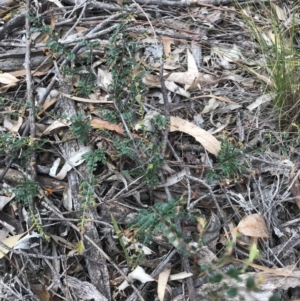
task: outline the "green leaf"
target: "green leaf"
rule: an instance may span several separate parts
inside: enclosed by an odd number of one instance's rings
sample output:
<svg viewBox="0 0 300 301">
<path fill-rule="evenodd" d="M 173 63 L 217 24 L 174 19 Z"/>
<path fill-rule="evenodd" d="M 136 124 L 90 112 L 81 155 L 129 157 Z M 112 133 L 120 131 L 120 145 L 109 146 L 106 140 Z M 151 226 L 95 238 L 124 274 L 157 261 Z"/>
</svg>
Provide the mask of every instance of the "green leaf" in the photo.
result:
<svg viewBox="0 0 300 301">
<path fill-rule="evenodd" d="M 252 263 L 255 259 L 259 257 L 259 251 L 256 244 L 254 243 L 251 247 L 249 255 L 249 263 Z"/>
<path fill-rule="evenodd" d="M 188 244 L 191 242 L 191 239 L 189 238 L 185 238 L 184 241 L 187 245 Z"/>
<path fill-rule="evenodd" d="M 169 238 L 168 239 L 169 243 L 172 244 L 178 239 L 174 236 L 173 236 Z"/>
<path fill-rule="evenodd" d="M 78 241 L 76 245 L 76 249 L 79 254 L 83 254 L 85 250 L 85 248 L 84 244 L 82 240 Z"/>
<path fill-rule="evenodd" d="M 256 285 L 254 277 L 249 277 L 248 279 L 247 277 L 246 284 L 247 289 L 252 290 L 256 289 Z"/>
<path fill-rule="evenodd" d="M 180 251 L 181 250 L 185 247 L 184 246 L 182 243 L 179 243 L 177 247 L 175 248 Z"/>
<path fill-rule="evenodd" d="M 170 230 L 175 233 L 177 232 L 176 225 L 171 225 L 171 226 Z"/>
<path fill-rule="evenodd" d="M 280 301 L 280 298 L 277 294 L 273 294 L 269 299 L 269 301 Z"/>
<path fill-rule="evenodd" d="M 233 287 L 230 288 L 226 291 L 228 292 L 226 292 L 229 297 L 233 298 L 237 296 L 237 288 Z"/>
<path fill-rule="evenodd" d="M 114 229 L 117 235 L 121 246 L 125 256 L 127 264 L 130 265 L 130 259 L 127 249 L 126 250 L 124 242 L 122 238 L 122 234 L 120 230 L 116 220 L 113 215 L 112 213 L 111 216 L 111 217 L 113 224 Z"/>
<path fill-rule="evenodd" d="M 238 269 L 234 268 L 230 268 L 227 272 L 226 274 L 231 277 L 237 280 L 241 281 L 241 280 L 240 276 L 239 278 L 240 272 Z"/>
<path fill-rule="evenodd" d="M 182 238 L 183 235 L 181 231 L 177 231 L 176 233 L 178 238 Z"/>
<path fill-rule="evenodd" d="M 164 231 L 163 229 L 163 235 L 167 237 L 171 234 L 171 231 L 169 229 L 165 229 Z"/>
<path fill-rule="evenodd" d="M 211 277 L 210 276 L 209 282 L 213 284 L 216 283 L 220 283 L 223 278 L 223 275 L 221 274 L 217 274 L 215 275 Z"/>
</svg>

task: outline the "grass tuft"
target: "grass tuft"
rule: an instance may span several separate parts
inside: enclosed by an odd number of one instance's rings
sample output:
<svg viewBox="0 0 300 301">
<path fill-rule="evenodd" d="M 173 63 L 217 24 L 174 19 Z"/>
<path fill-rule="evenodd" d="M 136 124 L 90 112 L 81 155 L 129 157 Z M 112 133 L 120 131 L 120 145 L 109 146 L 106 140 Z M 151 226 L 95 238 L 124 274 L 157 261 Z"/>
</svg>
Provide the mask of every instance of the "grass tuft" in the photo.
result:
<svg viewBox="0 0 300 301">
<path fill-rule="evenodd" d="M 266 87 L 274 95 L 273 100 L 274 107 L 279 117 L 279 128 L 283 129 L 291 125 L 293 122 L 300 123 L 299 103 L 300 97 L 300 70 L 299 65 L 300 51 L 295 46 L 295 39 L 297 38 L 296 21 L 296 16 L 292 12 L 286 13 L 280 6 L 270 3 L 260 5 L 253 10 L 253 8 L 241 9 L 245 23 L 253 39 L 258 45 L 258 50 L 264 59 L 263 64 L 259 69 L 263 71 L 265 76 L 270 79 L 270 84 Z"/>
</svg>

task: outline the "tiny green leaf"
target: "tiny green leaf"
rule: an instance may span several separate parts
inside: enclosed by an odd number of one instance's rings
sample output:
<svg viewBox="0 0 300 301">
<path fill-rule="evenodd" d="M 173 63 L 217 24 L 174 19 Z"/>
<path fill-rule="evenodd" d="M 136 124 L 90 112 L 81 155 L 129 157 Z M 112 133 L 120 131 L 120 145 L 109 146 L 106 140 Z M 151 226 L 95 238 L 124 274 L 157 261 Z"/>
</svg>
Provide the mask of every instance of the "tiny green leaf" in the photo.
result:
<svg viewBox="0 0 300 301">
<path fill-rule="evenodd" d="M 220 283 L 223 278 L 223 275 L 218 273 L 216 274 L 209 279 L 209 282 L 213 284 L 216 283 Z"/>
<path fill-rule="evenodd" d="M 231 298 L 233 298 L 237 296 L 237 288 L 233 287 L 230 287 L 227 291 L 227 295 Z"/>
</svg>

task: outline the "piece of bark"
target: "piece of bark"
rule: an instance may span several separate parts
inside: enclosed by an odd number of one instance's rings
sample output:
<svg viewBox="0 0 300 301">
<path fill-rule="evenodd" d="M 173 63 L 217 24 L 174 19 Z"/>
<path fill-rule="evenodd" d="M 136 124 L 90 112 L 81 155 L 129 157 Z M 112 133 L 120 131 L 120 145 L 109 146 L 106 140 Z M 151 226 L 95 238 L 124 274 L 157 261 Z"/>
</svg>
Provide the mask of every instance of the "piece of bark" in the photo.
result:
<svg viewBox="0 0 300 301">
<path fill-rule="evenodd" d="M 47 176 L 37 175 L 37 180 L 43 189 L 49 188 L 53 191 L 60 191 L 65 189 L 66 183 Z M 3 179 L 6 182 L 12 186 L 16 186 L 20 184 L 21 182 L 25 180 L 25 179 L 24 175 L 20 171 L 10 168 L 6 173 Z M 4 168 L 0 168 L 0 175 L 6 169 Z"/>
<path fill-rule="evenodd" d="M 84 242 L 87 257 L 85 258 L 89 276 L 93 285 L 109 300 L 112 300 L 111 296 L 109 280 L 109 275 L 107 267 L 105 264 L 105 259 L 98 250 L 95 249 L 89 241 L 85 239 Z M 76 212 L 80 212 L 79 191 L 80 180 L 78 174 L 75 170 L 68 171 L 68 180 L 72 195 L 74 208 Z M 77 115 L 75 104 L 73 100 L 66 97 L 61 94 L 59 98 L 60 107 L 63 115 L 70 117 Z M 85 234 L 89 237 L 101 248 L 101 241 L 95 223 L 89 222 L 85 229 Z M 65 155 L 69 158 L 79 149 L 80 145 L 75 141 L 69 141 L 64 143 Z M 66 94 L 71 94 L 71 88 L 66 81 L 60 83 L 60 91 Z M 97 220 L 99 219 L 95 210 L 89 209 L 86 213 L 90 220 Z M 80 213 L 76 213 L 76 218 L 80 218 Z M 83 169 L 80 173 L 84 173 Z M 73 82 L 70 79 L 69 83 Z"/>
<path fill-rule="evenodd" d="M 76 278 L 70 276 L 66 276 L 65 280 L 65 284 L 73 289 L 76 294 L 76 297 L 82 298 L 84 300 L 90 300 L 92 299 L 96 301 L 108 301 L 108 299 L 101 294 L 97 290 L 91 283 L 84 281 L 79 280 Z"/>
<path fill-rule="evenodd" d="M 7 22 L 0 30 L 0 40 L 3 40 L 7 34 L 8 37 L 14 31 L 19 28 L 24 26 L 25 24 L 25 14 L 20 14 L 22 15 L 18 15 L 12 19 Z"/>
<path fill-rule="evenodd" d="M 136 216 L 137 215 L 133 210 L 126 207 L 121 204 L 114 202 L 105 202 L 100 205 L 100 209 L 101 211 L 99 216 L 98 219 L 107 223 L 111 223 L 111 213 L 113 213 L 114 217 L 116 220 L 118 224 L 124 224 L 126 225 L 132 222 Z"/>
<path fill-rule="evenodd" d="M 0 54 L 0 69 L 4 72 L 10 72 L 20 70 L 24 70 L 25 50 L 25 48 L 19 48 L 17 49 L 8 51 Z M 30 65 L 31 70 L 39 68 L 38 72 L 39 71 L 44 71 L 48 69 L 53 63 L 52 58 L 50 57 L 45 56 L 41 50 L 32 50 L 31 55 L 32 55 Z"/>
</svg>

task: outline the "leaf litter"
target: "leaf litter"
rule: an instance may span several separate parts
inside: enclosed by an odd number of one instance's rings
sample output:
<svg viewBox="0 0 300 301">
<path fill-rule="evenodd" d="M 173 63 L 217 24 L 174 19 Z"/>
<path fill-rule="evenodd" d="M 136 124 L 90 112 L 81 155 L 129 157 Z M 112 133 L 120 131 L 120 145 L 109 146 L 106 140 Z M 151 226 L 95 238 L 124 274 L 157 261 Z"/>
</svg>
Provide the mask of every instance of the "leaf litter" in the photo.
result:
<svg viewBox="0 0 300 301">
<path fill-rule="evenodd" d="M 32 13 L 30 39 L 26 37 L 26 8 L 5 0 L 0 9 L 1 22 L 0 31 L 1 171 L 1 242 L 13 250 L 0 246 L 3 264 L 0 281 L 7 277 L 4 290 L 8 300 L 22 300 L 28 292 L 41 300 L 75 300 L 77 294 L 83 300 L 147 300 L 179 299 L 185 296 L 181 282 L 187 283 L 188 295 L 204 299 L 212 288 L 198 277 L 199 261 L 195 253 L 193 260 L 182 265 L 184 255 L 171 249 L 181 241 L 171 235 L 153 234 L 149 247 L 131 238 L 132 233 L 124 231 L 123 239 L 132 258 L 141 256 L 139 249 L 149 250 L 141 257 L 138 266 L 126 264 L 109 215 L 114 214 L 121 229 L 126 229 L 141 209 L 184 196 L 182 206 L 209 222 L 202 235 L 213 240 L 201 251 L 202 262 L 211 262 L 228 242 L 226 234 L 238 230 L 243 236 L 233 248 L 239 260 L 246 260 L 245 249 L 252 238 L 258 239 L 261 255 L 242 276 L 260 279 L 263 271 L 262 292 L 252 297 L 261 300 L 268 299 L 272 290 L 281 288 L 282 299 L 297 285 L 298 274 L 299 228 L 297 220 L 299 205 L 298 139 L 299 125 L 293 122 L 285 133 L 278 129 L 272 103 L 275 95 L 267 89 L 276 85 L 262 66 L 264 59 L 255 40 L 250 34 L 240 11 L 254 19 L 267 45 L 272 45 L 277 38 L 266 21 L 263 28 L 260 21 L 265 19 L 262 6 L 258 9 L 251 1 L 240 10 L 230 0 L 223 5 L 218 0 L 208 4 L 197 1 L 183 2 L 169 1 L 167 6 L 156 1 L 130 1 L 124 7 L 117 1 L 106 2 L 78 3 L 71 0 L 49 2 L 45 5 L 28 1 Z M 114 74 L 116 62 L 108 63 L 109 47 L 116 28 L 127 23 L 121 35 L 129 35 L 128 45 L 116 44 L 114 49 L 130 48 L 131 59 L 138 61 L 138 68 L 130 70 L 136 80 L 142 73 L 141 82 L 146 86 L 140 89 L 131 108 L 132 127 L 127 127 L 124 118 L 115 122 L 108 117 L 122 107 L 113 96 Z M 137 153 L 137 160 L 142 160 L 148 149 L 138 149 L 142 143 L 154 145 L 164 142 L 163 165 L 157 172 L 159 181 L 150 187 L 143 175 L 138 175 L 129 154 Z M 90 163 L 86 156 L 92 150 L 104 150 L 103 162 L 96 164 L 94 189 L 83 190 L 83 179 L 88 179 L 87 169 Z M 275 2 L 270 6 L 288 34 L 293 1 L 287 1 L 286 5 Z M 34 257 L 35 265 L 24 267 L 29 274 L 28 283 L 23 282 L 15 267 L 26 259 L 25 252 Z M 198 236 L 202 228 L 193 221 L 182 221 L 183 235 Z M 80 111 L 85 114 L 82 123 L 87 127 L 82 144 L 76 128 Z M 32 180 L 39 186 L 32 203 L 27 202 Z M 238 167 L 231 173 L 232 156 L 223 150 L 235 148 L 234 154 Z M 93 203 L 82 205 L 79 201 L 84 193 L 93 195 Z M 51 285 L 44 282 L 37 288 L 35 274 L 56 284 Z M 156 120 L 165 115 L 167 123 L 157 129 Z M 134 142 L 130 151 L 125 147 L 128 138 Z M 150 163 L 143 171 L 150 174 L 153 167 Z M 146 297 L 154 287 L 156 292 L 152 299 Z M 33 224 L 38 229 L 25 235 Z M 163 73 L 159 73 L 162 57 L 164 61 Z M 148 284 L 138 288 L 135 280 Z M 13 289 L 17 284 L 19 296 L 14 295 Z M 125 105 L 131 95 L 120 100 Z M 66 282 L 73 291 L 66 293 Z M 68 75 L 66 65 L 73 73 L 73 77 Z M 174 242 L 167 242 L 166 237 L 175 238 Z M 295 288 L 293 298 L 300 298 Z M 133 50 L 129 42 L 139 46 Z M 125 86 L 118 93 L 128 92 Z M 20 187 L 26 187 L 20 197 Z M 123 154 L 117 152 L 119 143 Z M 96 245 L 86 239 L 86 234 Z"/>
</svg>

